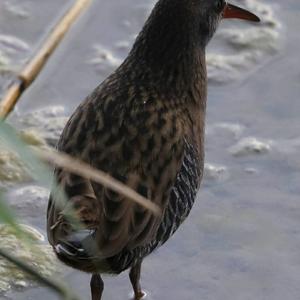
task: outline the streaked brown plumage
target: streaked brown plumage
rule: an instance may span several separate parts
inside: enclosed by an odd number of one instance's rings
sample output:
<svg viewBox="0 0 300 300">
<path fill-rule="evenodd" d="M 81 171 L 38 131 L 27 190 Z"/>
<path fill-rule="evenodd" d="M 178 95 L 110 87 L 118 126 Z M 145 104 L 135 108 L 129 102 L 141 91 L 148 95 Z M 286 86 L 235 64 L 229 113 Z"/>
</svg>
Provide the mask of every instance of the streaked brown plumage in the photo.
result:
<svg viewBox="0 0 300 300">
<path fill-rule="evenodd" d="M 143 258 L 168 239 L 189 214 L 202 178 L 204 154 L 204 129 L 207 81 L 205 62 L 205 47 L 212 36 L 222 15 L 237 9 L 221 0 L 160 0 L 156 6 L 123 64 L 88 96 L 76 110 L 68 122 L 60 138 L 58 149 L 82 160 L 110 174 L 160 206 L 164 215 L 159 218 L 130 201 L 93 182 L 69 173 L 61 169 L 54 171 L 59 184 L 65 191 L 79 218 L 86 226 L 87 230 L 73 232 L 65 216 L 69 206 L 59 207 L 51 196 L 48 209 L 48 238 L 56 253 L 61 260 L 74 268 L 93 273 L 91 284 L 92 300 L 101 299 L 103 283 L 99 273 L 119 273 L 131 266 L 130 277 L 137 300 L 142 294 L 139 283 L 140 268 Z M 250 14 L 240 11 L 239 17 L 249 18 Z"/>
</svg>

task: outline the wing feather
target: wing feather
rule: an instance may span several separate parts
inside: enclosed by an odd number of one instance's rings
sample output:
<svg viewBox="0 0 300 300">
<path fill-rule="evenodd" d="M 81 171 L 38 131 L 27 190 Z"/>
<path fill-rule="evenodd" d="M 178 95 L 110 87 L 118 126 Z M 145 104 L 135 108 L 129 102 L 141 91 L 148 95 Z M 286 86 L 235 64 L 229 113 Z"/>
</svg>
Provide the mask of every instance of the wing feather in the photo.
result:
<svg viewBox="0 0 300 300">
<path fill-rule="evenodd" d="M 182 163 L 183 151 L 183 125 L 163 107 L 156 106 L 128 110 L 120 99 L 102 95 L 102 100 L 96 99 L 92 96 L 81 105 L 77 109 L 66 125 L 58 145 L 58 149 L 83 160 L 115 177 L 130 187 L 157 204 L 164 210 L 166 208 L 170 192 Z M 58 182 L 66 192 L 70 201 L 78 213 L 79 218 L 89 226 L 96 226 L 98 230 L 96 236 L 98 246 L 102 256 L 110 257 L 118 253 L 123 249 L 132 249 L 150 242 L 155 236 L 162 219 L 154 216 L 148 211 L 129 200 L 104 188 L 98 184 L 61 170 L 55 172 Z M 48 231 L 63 213 L 64 208 L 59 208 L 50 200 L 48 215 Z M 68 233 L 63 226 L 57 226 L 50 235 L 49 241 L 55 244 L 55 240 Z M 127 95 L 121 95 L 123 99 Z"/>
</svg>

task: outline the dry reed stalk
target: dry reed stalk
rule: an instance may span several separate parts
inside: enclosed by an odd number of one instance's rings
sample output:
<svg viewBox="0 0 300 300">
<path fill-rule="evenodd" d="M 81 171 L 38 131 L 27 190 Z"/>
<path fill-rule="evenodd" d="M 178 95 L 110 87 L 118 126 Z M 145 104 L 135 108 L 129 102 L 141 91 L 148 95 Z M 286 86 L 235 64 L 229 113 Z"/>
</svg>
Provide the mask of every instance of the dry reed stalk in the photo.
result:
<svg viewBox="0 0 300 300">
<path fill-rule="evenodd" d="M 0 119 L 5 119 L 12 110 L 17 103 L 24 90 L 29 87 L 38 75 L 48 60 L 51 55 L 63 38 L 72 25 L 83 10 L 87 7 L 91 0 L 77 0 L 76 2 L 70 9 L 61 19 L 58 23 L 53 29 L 48 37 L 43 44 L 41 48 L 33 58 L 24 68 L 18 75 L 18 80 L 11 85 L 6 93 L 3 98 L 0 104 Z"/>
<path fill-rule="evenodd" d="M 160 208 L 154 203 L 150 200 L 142 196 L 128 186 L 117 180 L 108 174 L 100 170 L 93 168 L 89 165 L 64 153 L 53 150 L 36 150 L 38 157 L 42 160 L 50 164 L 63 168 L 69 172 L 80 176 L 98 183 L 111 190 L 133 201 L 152 212 L 155 216 L 161 216 L 162 213 Z"/>
</svg>

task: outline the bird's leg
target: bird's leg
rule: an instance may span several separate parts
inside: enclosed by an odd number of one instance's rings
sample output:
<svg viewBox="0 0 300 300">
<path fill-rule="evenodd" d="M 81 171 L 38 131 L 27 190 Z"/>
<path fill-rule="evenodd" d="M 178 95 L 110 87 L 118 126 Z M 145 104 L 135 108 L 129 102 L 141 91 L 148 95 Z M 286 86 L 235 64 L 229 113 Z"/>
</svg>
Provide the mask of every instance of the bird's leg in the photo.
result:
<svg viewBox="0 0 300 300">
<path fill-rule="evenodd" d="M 143 298 L 144 294 L 141 288 L 140 283 L 141 266 L 141 262 L 140 260 L 137 264 L 132 267 L 130 271 L 129 276 L 134 292 L 134 300 L 139 300 Z"/>
<path fill-rule="evenodd" d="M 93 274 L 90 282 L 91 292 L 92 300 L 101 300 L 102 295 L 104 287 L 104 284 L 102 279 L 100 275 L 98 274 Z"/>
</svg>

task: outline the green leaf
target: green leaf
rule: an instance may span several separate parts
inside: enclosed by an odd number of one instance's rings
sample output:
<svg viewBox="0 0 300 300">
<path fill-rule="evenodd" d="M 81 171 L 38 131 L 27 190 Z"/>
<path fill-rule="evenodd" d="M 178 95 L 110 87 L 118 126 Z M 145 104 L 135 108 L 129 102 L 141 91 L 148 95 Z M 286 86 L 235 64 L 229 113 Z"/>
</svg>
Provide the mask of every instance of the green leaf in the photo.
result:
<svg viewBox="0 0 300 300">
<path fill-rule="evenodd" d="M 15 215 L 14 215 L 12 211 L 5 202 L 3 198 L 3 196 L 0 192 L 0 221 L 2 221 L 4 223 L 8 224 L 12 227 L 13 227 L 17 234 L 22 235 L 23 232 L 21 228 L 16 221 Z"/>
</svg>

